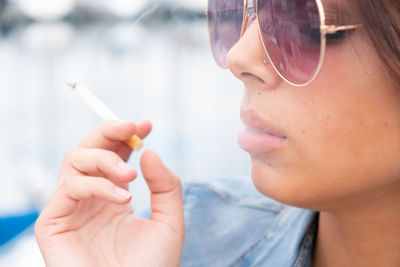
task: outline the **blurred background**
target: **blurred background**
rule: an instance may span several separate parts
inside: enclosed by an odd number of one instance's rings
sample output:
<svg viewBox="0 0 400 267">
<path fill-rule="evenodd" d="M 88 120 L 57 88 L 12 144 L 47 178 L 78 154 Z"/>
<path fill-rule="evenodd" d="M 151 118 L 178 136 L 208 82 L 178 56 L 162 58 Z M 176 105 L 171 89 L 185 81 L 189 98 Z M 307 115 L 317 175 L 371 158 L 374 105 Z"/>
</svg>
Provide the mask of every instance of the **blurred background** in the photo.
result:
<svg viewBox="0 0 400 267">
<path fill-rule="evenodd" d="M 44 266 L 33 236 L 32 224 L 43 206 L 53 191 L 64 155 L 70 149 L 76 147 L 81 139 L 102 121 L 64 84 L 68 78 L 82 83 L 91 90 L 122 118 L 132 120 L 150 119 L 153 124 L 153 131 L 145 141 L 145 149 L 150 148 L 157 151 L 168 166 L 185 181 L 192 178 L 211 179 L 216 176 L 248 175 L 250 171 L 247 154 L 241 151 L 236 142 L 237 134 L 241 127 L 239 116 L 240 103 L 243 92 L 242 85 L 228 71 L 218 68 L 213 59 L 209 47 L 205 16 L 207 0 L 0 0 L 0 122 L 2 127 L 0 133 L 0 266 Z M 140 176 L 131 186 L 134 197 L 132 205 L 138 210 L 148 205 L 148 191 Z M 135 153 L 129 163 L 138 169 L 140 153 Z"/>
</svg>

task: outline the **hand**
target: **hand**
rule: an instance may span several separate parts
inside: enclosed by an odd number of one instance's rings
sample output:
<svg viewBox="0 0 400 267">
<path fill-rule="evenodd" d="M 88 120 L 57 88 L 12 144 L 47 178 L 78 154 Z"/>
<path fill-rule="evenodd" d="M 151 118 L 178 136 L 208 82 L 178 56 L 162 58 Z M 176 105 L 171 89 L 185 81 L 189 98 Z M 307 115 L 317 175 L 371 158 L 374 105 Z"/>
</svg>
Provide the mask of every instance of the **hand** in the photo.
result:
<svg viewBox="0 0 400 267">
<path fill-rule="evenodd" d="M 63 162 L 56 191 L 42 212 L 35 225 L 35 235 L 47 266 L 75 266 L 106 266 L 110 267 L 125 266 L 179 266 L 184 238 L 184 225 L 181 188 L 179 179 L 165 167 L 155 152 L 145 151 L 141 159 L 142 172 L 151 192 L 151 215 L 149 220 L 136 217 L 130 205 L 131 195 L 127 190 L 128 183 L 135 179 L 137 174 L 135 170 L 125 163 L 131 154 L 131 149 L 123 141 L 136 134 L 143 139 L 151 131 L 150 122 L 135 123 L 124 121 L 107 121 L 82 141 L 79 148 L 68 153 Z"/>
</svg>

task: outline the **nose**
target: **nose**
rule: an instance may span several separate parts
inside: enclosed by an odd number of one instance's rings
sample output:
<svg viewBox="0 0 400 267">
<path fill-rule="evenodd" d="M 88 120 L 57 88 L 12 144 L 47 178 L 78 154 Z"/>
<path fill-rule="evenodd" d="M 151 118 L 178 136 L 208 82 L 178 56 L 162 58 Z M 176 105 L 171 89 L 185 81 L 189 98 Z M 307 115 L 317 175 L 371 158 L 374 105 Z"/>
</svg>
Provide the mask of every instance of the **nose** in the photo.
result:
<svg viewBox="0 0 400 267">
<path fill-rule="evenodd" d="M 268 59 L 259 34 L 257 23 L 255 15 L 249 17 L 249 21 L 245 32 L 241 38 L 230 50 L 227 55 L 227 63 L 230 70 L 236 77 L 244 82 L 256 82 L 261 83 L 265 86 L 272 88 L 276 87 L 281 81 L 279 75 L 275 72 L 271 63 L 265 64 L 264 60 Z"/>
</svg>

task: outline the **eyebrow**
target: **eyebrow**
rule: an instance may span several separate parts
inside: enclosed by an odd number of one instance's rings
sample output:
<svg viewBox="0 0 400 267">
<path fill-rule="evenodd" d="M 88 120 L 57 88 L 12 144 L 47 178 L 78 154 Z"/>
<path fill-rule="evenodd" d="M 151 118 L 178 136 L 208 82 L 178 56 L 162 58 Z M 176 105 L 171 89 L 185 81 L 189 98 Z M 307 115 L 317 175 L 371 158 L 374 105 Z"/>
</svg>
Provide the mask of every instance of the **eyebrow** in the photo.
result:
<svg viewBox="0 0 400 267">
<path fill-rule="evenodd" d="M 336 3 L 332 3 L 328 1 L 325 1 L 323 5 L 325 13 L 325 21 L 326 25 L 332 25 L 341 26 L 350 25 L 354 25 L 360 23 L 354 17 L 348 9 L 342 5 L 340 5 Z"/>
</svg>

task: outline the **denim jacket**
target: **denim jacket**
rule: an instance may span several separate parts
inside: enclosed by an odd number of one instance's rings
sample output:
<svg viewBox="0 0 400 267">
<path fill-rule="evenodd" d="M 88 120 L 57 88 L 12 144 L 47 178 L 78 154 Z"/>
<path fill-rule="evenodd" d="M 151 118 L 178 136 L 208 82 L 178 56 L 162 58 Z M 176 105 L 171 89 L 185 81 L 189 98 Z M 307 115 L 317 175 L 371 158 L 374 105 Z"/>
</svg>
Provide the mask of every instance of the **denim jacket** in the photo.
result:
<svg viewBox="0 0 400 267">
<path fill-rule="evenodd" d="M 286 206 L 266 197 L 258 192 L 252 184 L 251 178 L 220 178 L 187 183 L 183 187 L 186 234 L 181 267 L 192 267 L 261 266 L 276 267 L 308 267 L 310 263 L 317 226 L 317 213 L 297 208 Z"/>
</svg>

